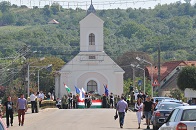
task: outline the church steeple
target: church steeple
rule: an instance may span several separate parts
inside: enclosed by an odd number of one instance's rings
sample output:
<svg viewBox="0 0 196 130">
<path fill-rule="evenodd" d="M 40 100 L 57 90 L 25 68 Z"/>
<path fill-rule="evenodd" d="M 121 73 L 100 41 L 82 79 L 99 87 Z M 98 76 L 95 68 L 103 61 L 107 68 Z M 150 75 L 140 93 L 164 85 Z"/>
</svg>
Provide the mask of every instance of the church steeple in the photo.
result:
<svg viewBox="0 0 196 130">
<path fill-rule="evenodd" d="M 96 11 L 92 3 L 92 0 L 91 0 L 91 4 L 87 11 L 87 15 L 91 13 L 96 13 Z"/>
</svg>

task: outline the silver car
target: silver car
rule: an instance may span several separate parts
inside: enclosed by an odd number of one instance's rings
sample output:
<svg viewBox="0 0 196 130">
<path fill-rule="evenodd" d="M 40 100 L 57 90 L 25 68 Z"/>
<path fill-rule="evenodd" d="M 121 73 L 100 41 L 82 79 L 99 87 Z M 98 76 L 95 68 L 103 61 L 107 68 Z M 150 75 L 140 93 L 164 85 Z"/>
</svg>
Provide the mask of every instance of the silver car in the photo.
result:
<svg viewBox="0 0 196 130">
<path fill-rule="evenodd" d="M 160 130 L 196 130 L 196 106 L 182 106 L 175 108 L 169 116 L 166 121 L 159 129 Z"/>
<path fill-rule="evenodd" d="M 174 108 L 181 106 L 183 106 L 183 104 L 172 102 L 161 102 L 158 107 L 156 111 L 154 111 L 153 116 L 152 114 L 151 121 L 153 126 L 153 130 L 158 130 L 159 127 L 163 125 L 166 120 Z"/>
</svg>

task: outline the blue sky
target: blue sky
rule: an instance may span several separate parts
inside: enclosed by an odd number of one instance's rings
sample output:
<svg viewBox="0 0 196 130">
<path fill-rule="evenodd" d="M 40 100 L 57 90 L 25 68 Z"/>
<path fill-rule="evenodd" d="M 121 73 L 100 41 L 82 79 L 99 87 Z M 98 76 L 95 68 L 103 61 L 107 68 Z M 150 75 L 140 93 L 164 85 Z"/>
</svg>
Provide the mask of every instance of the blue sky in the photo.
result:
<svg viewBox="0 0 196 130">
<path fill-rule="evenodd" d="M 149 7 L 153 8 L 155 5 L 160 4 L 167 4 L 174 3 L 180 1 L 184 3 L 184 0 L 93 0 L 93 4 L 96 10 L 97 9 L 111 9 L 118 8 L 125 9 L 130 7 L 133 8 L 140 8 L 138 7 L 145 8 L 149 8 Z M 53 1 L 54 2 L 57 2 L 65 8 L 71 8 L 75 9 L 77 7 L 84 9 L 86 9 L 89 7 L 91 0 L 0 0 L 0 2 L 3 1 L 8 1 L 12 3 L 12 4 L 23 5 L 27 5 L 28 7 L 37 6 L 43 7 L 45 5 L 51 5 Z M 196 3 L 196 0 L 192 0 L 191 3 Z"/>
</svg>

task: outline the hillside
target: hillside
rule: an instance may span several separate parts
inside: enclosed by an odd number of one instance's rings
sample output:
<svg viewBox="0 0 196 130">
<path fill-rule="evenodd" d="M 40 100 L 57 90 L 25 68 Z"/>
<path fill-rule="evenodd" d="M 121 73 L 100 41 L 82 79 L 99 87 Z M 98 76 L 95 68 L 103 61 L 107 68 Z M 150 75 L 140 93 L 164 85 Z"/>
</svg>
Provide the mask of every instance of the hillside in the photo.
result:
<svg viewBox="0 0 196 130">
<path fill-rule="evenodd" d="M 153 9 L 134 9 L 130 8 L 126 9 L 119 9 L 97 10 L 96 14 L 103 20 L 105 21 L 104 26 L 104 35 L 105 49 L 106 53 L 114 59 L 129 51 L 139 51 L 147 53 L 153 57 L 155 63 L 157 59 L 157 50 L 159 43 L 161 50 L 161 61 L 167 61 L 172 59 L 181 60 L 196 60 L 196 47 L 195 49 L 196 41 L 196 5 L 192 6 L 189 4 L 185 4 L 175 3 L 177 4 L 163 5 L 159 5 Z M 61 58 L 66 62 L 73 58 L 79 51 L 79 21 L 85 17 L 86 11 L 78 8 L 74 10 L 72 9 L 65 9 L 54 3 L 50 8 L 47 4 L 44 8 L 33 7 L 35 8 L 29 10 L 26 6 L 18 7 L 7 2 L 1 2 L 0 5 L 0 38 L 0 57 L 8 57 L 14 53 L 25 45 L 29 47 L 31 51 L 37 51 L 39 55 L 52 55 Z M 53 19 L 57 20 L 61 24 L 48 24 L 48 22 Z"/>
</svg>

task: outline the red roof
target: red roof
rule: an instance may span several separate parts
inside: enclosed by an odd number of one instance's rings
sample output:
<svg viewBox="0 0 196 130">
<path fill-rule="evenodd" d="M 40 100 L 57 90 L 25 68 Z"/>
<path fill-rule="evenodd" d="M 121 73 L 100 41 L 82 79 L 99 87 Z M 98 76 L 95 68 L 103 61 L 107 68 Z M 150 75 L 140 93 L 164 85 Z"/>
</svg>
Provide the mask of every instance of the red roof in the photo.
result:
<svg viewBox="0 0 196 130">
<path fill-rule="evenodd" d="M 196 66 L 196 61 L 183 61 L 189 66 Z"/>
<path fill-rule="evenodd" d="M 59 22 L 54 19 L 50 21 L 49 20 L 48 24 L 59 24 Z"/>
<path fill-rule="evenodd" d="M 177 67 L 180 66 L 187 66 L 187 65 L 195 63 L 196 66 L 196 61 L 193 62 L 189 61 L 169 61 L 171 62 L 166 62 L 163 64 L 162 65 L 160 68 L 160 71 L 161 81 Z M 158 79 L 158 69 L 157 67 L 153 67 L 153 80 L 156 79 Z M 149 77 L 152 73 L 151 70 L 151 66 L 148 66 L 147 68 L 146 66 L 147 72 L 149 75 Z"/>
</svg>

